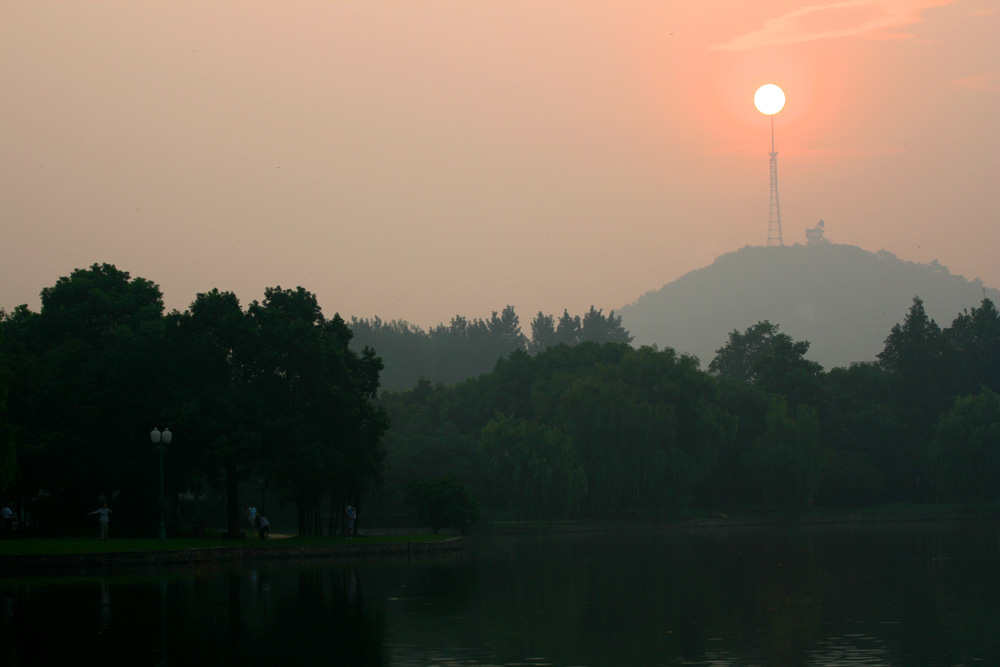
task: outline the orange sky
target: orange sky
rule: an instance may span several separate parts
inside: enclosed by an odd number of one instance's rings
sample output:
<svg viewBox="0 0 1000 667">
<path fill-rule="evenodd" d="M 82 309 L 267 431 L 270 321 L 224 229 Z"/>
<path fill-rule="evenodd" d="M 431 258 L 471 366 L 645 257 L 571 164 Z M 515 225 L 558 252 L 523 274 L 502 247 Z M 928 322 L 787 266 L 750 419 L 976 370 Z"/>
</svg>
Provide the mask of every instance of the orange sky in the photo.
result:
<svg viewBox="0 0 1000 667">
<path fill-rule="evenodd" d="M 783 86 L 788 104 L 774 119 L 785 244 L 804 241 L 804 230 L 824 218 L 829 239 L 922 262 L 936 259 L 955 272 L 1000 288 L 1000 3 L 990 0 L 792 2 L 725 0 L 700 3 L 559 0 L 431 1 L 23 2 L 0 1 L 0 307 L 39 306 L 38 292 L 77 268 L 104 261 L 160 283 L 169 308 L 185 308 L 199 291 L 234 290 L 244 303 L 261 297 L 265 286 L 303 286 L 318 294 L 326 315 L 399 317 L 426 328 L 459 314 L 477 318 L 514 304 L 526 328 L 535 313 L 618 308 L 726 252 L 767 241 L 769 120 L 753 108 L 753 92 L 764 82 Z"/>
</svg>

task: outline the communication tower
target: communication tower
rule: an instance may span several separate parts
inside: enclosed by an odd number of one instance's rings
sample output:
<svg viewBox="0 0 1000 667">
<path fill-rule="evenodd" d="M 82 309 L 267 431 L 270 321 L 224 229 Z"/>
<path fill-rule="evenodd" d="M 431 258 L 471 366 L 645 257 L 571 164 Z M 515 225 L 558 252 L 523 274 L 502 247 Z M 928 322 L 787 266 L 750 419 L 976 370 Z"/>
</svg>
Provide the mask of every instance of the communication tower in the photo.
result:
<svg viewBox="0 0 1000 667">
<path fill-rule="evenodd" d="M 783 246 L 781 219 L 777 179 L 777 153 L 774 146 L 774 132 L 773 115 L 771 115 L 771 140 L 770 165 L 770 200 L 768 230 L 767 246 Z"/>
</svg>

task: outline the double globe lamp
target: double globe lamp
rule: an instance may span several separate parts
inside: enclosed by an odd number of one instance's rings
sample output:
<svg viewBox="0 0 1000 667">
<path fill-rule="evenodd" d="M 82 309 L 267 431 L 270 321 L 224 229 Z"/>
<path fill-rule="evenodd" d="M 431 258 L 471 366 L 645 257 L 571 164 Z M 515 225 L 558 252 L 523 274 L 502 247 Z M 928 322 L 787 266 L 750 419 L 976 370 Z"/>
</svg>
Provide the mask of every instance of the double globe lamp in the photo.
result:
<svg viewBox="0 0 1000 667">
<path fill-rule="evenodd" d="M 159 502 L 161 513 L 159 528 L 159 542 L 166 542 L 165 506 L 164 479 L 164 454 L 168 445 L 171 443 L 172 435 L 168 427 L 162 433 L 156 427 L 150 433 L 150 438 L 159 453 L 160 475 L 160 493 Z"/>
</svg>

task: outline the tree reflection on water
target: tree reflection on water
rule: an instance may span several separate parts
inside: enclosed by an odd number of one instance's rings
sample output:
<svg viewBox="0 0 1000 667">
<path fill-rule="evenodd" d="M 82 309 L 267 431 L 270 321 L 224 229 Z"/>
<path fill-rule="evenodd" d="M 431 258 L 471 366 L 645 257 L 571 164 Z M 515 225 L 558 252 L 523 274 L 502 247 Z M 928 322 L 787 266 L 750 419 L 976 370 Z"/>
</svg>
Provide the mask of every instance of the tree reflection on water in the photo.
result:
<svg viewBox="0 0 1000 667">
<path fill-rule="evenodd" d="M 76 578 L 29 577 L 0 579 L 0 635 L 4 666 L 61 663 L 87 656 L 119 664 L 298 664 L 320 660 L 351 665 L 462 665 L 537 664 L 602 666 L 658 664 L 733 665 L 878 665 L 919 666 L 1000 662 L 1000 572 L 995 566 L 1000 550 L 1000 527 L 981 524 L 926 524 L 687 531 L 648 528 L 607 533 L 478 538 L 464 554 L 408 560 L 268 562 L 221 569 L 174 570 Z"/>
</svg>

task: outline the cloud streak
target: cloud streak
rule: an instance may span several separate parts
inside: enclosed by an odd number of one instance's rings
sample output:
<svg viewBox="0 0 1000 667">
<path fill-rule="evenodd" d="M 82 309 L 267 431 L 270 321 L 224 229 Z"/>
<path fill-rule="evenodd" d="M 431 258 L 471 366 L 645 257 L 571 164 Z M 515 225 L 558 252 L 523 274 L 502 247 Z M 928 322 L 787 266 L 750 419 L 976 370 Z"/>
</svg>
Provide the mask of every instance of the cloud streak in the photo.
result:
<svg viewBox="0 0 1000 667">
<path fill-rule="evenodd" d="M 870 39 L 907 39 L 913 35 L 895 32 L 895 29 L 922 22 L 924 10 L 954 3 L 960 0 L 842 0 L 826 5 L 810 5 L 798 8 L 782 16 L 767 20 L 760 29 L 733 38 L 726 42 L 712 46 L 713 49 L 735 51 L 785 45 L 825 39 L 864 36 Z"/>
<path fill-rule="evenodd" d="M 981 91 L 996 91 L 1000 90 L 1000 73 L 994 72 L 992 73 L 985 73 L 966 77 L 953 82 L 954 85 Z"/>
</svg>

